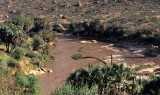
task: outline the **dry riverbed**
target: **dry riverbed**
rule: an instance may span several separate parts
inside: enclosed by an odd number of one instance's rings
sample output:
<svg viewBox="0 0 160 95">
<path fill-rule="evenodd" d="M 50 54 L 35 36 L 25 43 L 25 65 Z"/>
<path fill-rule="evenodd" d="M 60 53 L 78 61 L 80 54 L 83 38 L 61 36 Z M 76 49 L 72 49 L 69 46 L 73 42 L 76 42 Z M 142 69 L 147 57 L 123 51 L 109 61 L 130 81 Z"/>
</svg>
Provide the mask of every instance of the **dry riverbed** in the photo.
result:
<svg viewBox="0 0 160 95">
<path fill-rule="evenodd" d="M 111 62 L 111 58 L 110 57 L 112 54 L 113 58 L 113 62 L 117 64 L 124 62 L 128 64 L 127 65 L 133 68 L 135 68 L 142 64 L 148 64 L 152 63 L 153 65 L 147 69 L 147 73 L 151 71 L 152 73 L 154 68 L 159 68 L 160 60 L 158 57 L 154 58 L 155 57 L 146 57 L 143 55 L 143 51 L 147 48 L 146 47 L 136 48 L 138 47 L 123 48 L 125 47 L 121 48 L 120 47 L 113 44 L 109 44 L 102 42 L 98 42 L 90 40 L 85 40 L 81 38 L 75 38 L 74 36 L 68 35 L 59 36 L 58 41 L 56 44 L 56 46 L 51 49 L 50 55 L 53 56 L 54 56 L 55 60 L 50 60 L 47 64 L 47 68 L 52 70 L 53 72 L 40 75 L 37 77 L 40 77 L 40 84 L 42 88 L 41 93 L 43 95 L 47 95 L 49 94 L 51 90 L 55 89 L 65 83 L 67 78 L 72 71 L 79 68 L 86 68 L 88 65 L 88 63 L 91 63 L 95 65 L 95 66 L 102 65 L 103 65 L 101 62 L 95 59 L 86 59 L 74 60 L 70 57 L 74 54 L 79 53 L 83 54 L 83 56 L 90 56 L 97 57 L 104 60 L 109 66 Z M 146 74 L 139 74 L 139 76 L 143 76 Z M 87 41 L 87 43 L 82 43 L 82 41 Z M 141 73 L 143 72 L 143 69 L 142 72 L 140 71 L 137 72 Z"/>
</svg>

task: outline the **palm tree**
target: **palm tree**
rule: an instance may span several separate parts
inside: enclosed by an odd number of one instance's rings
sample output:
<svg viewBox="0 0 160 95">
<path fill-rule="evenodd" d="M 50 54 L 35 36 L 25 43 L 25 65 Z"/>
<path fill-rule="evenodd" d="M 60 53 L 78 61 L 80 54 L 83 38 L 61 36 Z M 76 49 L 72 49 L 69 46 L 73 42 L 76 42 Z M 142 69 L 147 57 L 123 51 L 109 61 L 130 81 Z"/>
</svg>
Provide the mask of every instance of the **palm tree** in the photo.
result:
<svg viewBox="0 0 160 95">
<path fill-rule="evenodd" d="M 80 87 L 86 84 L 87 84 L 89 88 L 90 88 L 95 85 L 97 85 L 99 90 L 99 93 L 104 94 L 111 95 L 123 95 L 124 93 L 125 92 L 129 94 L 133 94 L 137 93 L 138 86 L 140 86 L 138 82 L 139 82 L 134 75 L 134 74 L 131 69 L 125 66 L 125 64 L 117 65 L 118 64 L 113 64 L 109 67 L 100 66 L 96 68 L 95 69 L 93 65 L 89 65 L 88 68 L 88 70 L 84 69 L 80 69 L 73 72 L 68 79 L 68 82 L 72 82 L 70 83 L 74 85 L 72 86 Z"/>
</svg>

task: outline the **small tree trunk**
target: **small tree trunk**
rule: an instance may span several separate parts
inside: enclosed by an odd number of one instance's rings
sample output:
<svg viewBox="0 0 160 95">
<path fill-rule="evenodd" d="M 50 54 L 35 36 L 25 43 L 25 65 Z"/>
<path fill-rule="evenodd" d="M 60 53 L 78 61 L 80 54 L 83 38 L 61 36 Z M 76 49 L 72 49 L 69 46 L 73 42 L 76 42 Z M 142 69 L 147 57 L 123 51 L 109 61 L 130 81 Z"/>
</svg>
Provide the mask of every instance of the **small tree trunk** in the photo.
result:
<svg viewBox="0 0 160 95">
<path fill-rule="evenodd" d="M 5 52 L 9 53 L 9 43 L 6 43 L 6 47 L 7 51 Z"/>
<path fill-rule="evenodd" d="M 111 53 L 111 66 L 113 63 L 113 57 Z"/>
</svg>

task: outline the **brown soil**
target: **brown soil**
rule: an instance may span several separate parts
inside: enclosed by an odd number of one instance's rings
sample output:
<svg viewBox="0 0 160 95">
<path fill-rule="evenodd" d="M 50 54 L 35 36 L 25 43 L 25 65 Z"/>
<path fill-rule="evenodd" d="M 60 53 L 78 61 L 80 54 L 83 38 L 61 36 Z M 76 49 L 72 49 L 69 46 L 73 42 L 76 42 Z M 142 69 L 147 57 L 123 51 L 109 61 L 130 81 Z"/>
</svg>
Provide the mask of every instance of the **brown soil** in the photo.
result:
<svg viewBox="0 0 160 95">
<path fill-rule="evenodd" d="M 109 57 L 111 54 L 116 55 L 122 55 L 120 58 L 124 60 L 117 60 L 118 58 L 112 58 L 118 63 L 125 62 L 129 65 L 136 64 L 142 64 L 151 62 L 160 63 L 160 61 L 156 58 L 147 58 L 136 55 L 130 53 L 131 51 L 125 48 L 122 48 L 114 47 L 107 49 L 106 47 L 105 49 L 101 47 L 108 45 L 106 43 L 98 42 L 99 43 L 82 44 L 79 42 L 83 40 L 82 39 L 73 37 L 70 35 L 65 35 L 65 38 L 64 36 L 60 36 L 58 39 L 58 41 L 55 48 L 54 46 L 53 50 L 52 48 L 50 54 L 55 57 L 55 60 L 51 60 L 48 62 L 47 67 L 48 68 L 53 70 L 53 73 L 45 74 L 39 76 L 40 78 L 40 84 L 42 88 L 41 93 L 43 95 L 47 95 L 54 89 L 55 89 L 65 83 L 67 78 L 72 71 L 79 68 L 86 67 L 88 66 L 88 63 L 91 63 L 95 65 L 96 66 L 101 64 L 98 60 L 92 59 L 86 59 L 74 60 L 70 57 L 74 54 L 79 52 L 78 51 L 80 47 L 84 47 L 80 53 L 82 53 L 84 57 L 85 56 L 90 56 L 97 57 L 101 59 L 102 59 L 105 57 Z M 109 66 L 110 64 L 110 62 L 106 62 L 108 63 Z"/>
</svg>

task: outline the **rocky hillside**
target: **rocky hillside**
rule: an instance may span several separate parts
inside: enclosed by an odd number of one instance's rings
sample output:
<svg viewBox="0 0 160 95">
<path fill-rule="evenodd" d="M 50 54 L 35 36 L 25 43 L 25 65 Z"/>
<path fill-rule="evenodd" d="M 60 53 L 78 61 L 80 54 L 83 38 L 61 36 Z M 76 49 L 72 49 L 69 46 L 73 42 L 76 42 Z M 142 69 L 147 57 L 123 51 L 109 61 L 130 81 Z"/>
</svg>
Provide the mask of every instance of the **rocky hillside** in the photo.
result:
<svg viewBox="0 0 160 95">
<path fill-rule="evenodd" d="M 98 18 L 104 22 L 108 22 L 113 24 L 120 25 L 129 29 L 135 30 L 140 29 L 153 29 L 157 31 L 159 31 L 160 25 L 160 1 L 158 0 L 0 0 L 0 19 L 2 23 L 4 21 L 2 20 L 10 19 L 13 15 L 18 14 L 32 17 L 33 15 L 36 16 L 46 17 L 57 23 L 65 23 L 76 22 L 85 21 Z"/>
</svg>

